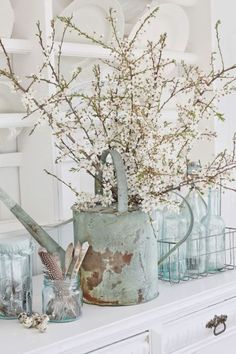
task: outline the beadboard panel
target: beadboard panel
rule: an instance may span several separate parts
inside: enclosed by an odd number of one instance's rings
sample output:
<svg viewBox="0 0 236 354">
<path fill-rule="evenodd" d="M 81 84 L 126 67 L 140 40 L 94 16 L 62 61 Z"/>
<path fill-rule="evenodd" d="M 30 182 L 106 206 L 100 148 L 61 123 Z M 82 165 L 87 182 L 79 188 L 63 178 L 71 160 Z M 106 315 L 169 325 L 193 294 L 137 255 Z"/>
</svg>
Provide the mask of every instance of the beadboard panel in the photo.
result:
<svg viewBox="0 0 236 354">
<path fill-rule="evenodd" d="M 19 169 L 16 167 L 8 167 L 6 168 L 1 168 L 0 171 L 0 185 L 3 189 L 7 191 L 16 202 L 20 203 L 19 179 Z M 6 220 L 10 220 L 14 219 L 14 218 L 11 212 L 1 203 L 0 204 L 0 221 Z M 1 159 L 1 154 L 0 157 Z"/>
<path fill-rule="evenodd" d="M 0 129 L 0 182 L 0 186 L 4 189 L 18 202 L 20 202 L 19 174 L 19 168 L 14 166 L 9 166 L 8 161 L 10 163 L 9 157 L 17 152 L 17 138 L 9 139 L 9 133 L 10 135 L 9 129 Z M 11 212 L 0 202 L 0 221 L 12 220 L 14 218 Z M 8 165 L 7 167 L 2 167 L 4 164 L 4 160 L 6 165 Z M 2 166 L 1 165 L 2 160 Z"/>
</svg>

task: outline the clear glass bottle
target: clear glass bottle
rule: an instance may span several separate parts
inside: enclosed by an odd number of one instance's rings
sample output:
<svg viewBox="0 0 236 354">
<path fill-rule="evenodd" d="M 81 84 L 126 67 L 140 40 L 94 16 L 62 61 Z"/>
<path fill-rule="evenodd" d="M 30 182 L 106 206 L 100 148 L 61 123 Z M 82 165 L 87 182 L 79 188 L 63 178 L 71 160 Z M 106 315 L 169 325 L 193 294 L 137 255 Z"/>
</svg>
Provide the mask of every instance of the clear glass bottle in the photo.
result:
<svg viewBox="0 0 236 354">
<path fill-rule="evenodd" d="M 207 231 L 206 246 L 206 251 L 207 255 L 206 259 L 207 271 L 212 272 L 218 271 L 223 269 L 225 265 L 225 223 L 220 214 L 220 190 L 217 188 L 213 189 L 209 189 L 208 200 L 208 211 L 206 216 L 202 220 L 203 225 L 205 225 Z"/>
<path fill-rule="evenodd" d="M 75 277 L 74 279 L 56 280 L 52 280 L 46 277 L 44 279 L 44 284 L 42 294 L 42 304 L 43 306 L 42 311 L 49 316 L 51 322 L 68 322 L 76 320 L 80 317 L 81 313 L 82 303 L 82 291 L 80 287 L 79 277 Z"/>
<path fill-rule="evenodd" d="M 206 227 L 202 224 L 201 220 L 207 213 L 207 206 L 201 194 L 197 188 L 193 184 L 190 190 L 186 197 L 186 199 L 190 206 L 192 210 L 194 218 L 194 222 L 192 231 L 186 242 L 186 261 L 187 271 L 188 275 L 193 277 L 206 272 Z M 184 209 L 186 214 L 188 212 Z"/>
<path fill-rule="evenodd" d="M 22 312 L 32 313 L 32 262 L 31 258 L 33 250 L 33 245 L 28 237 L 16 236 L 18 237 L 0 239 L 0 319 L 15 319 Z"/>
<path fill-rule="evenodd" d="M 160 253 L 163 255 L 167 253 L 175 244 L 183 238 L 187 231 L 189 223 L 189 216 L 183 215 L 177 211 L 171 210 L 166 206 L 163 211 L 162 226 L 162 232 L 161 241 L 158 246 L 161 247 Z M 186 243 L 184 243 L 175 251 L 162 263 L 159 274 L 161 279 L 176 282 L 183 280 L 186 274 Z"/>
</svg>

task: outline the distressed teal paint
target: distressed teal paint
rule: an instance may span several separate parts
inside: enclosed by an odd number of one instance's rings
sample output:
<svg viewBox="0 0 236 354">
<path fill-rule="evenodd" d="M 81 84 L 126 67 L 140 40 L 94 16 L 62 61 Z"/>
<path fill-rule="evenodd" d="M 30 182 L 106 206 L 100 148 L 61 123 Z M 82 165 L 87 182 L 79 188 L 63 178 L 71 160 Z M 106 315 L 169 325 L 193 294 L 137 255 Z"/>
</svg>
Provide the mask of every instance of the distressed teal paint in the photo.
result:
<svg viewBox="0 0 236 354">
<path fill-rule="evenodd" d="M 124 213 L 94 210 L 90 212 L 79 212 L 73 209 L 74 219 L 74 230 L 75 242 L 79 241 L 88 241 L 91 246 L 82 265 L 81 272 L 81 284 L 86 302 L 101 305 L 130 305 L 145 302 L 154 299 L 158 294 L 157 283 L 158 285 L 157 266 L 157 242 L 150 223 L 148 215 L 138 210 L 130 212 Z"/>
<path fill-rule="evenodd" d="M 128 211 L 128 190 L 124 164 L 120 155 L 117 151 L 111 150 L 107 150 L 102 155 L 101 160 L 105 163 L 108 154 L 111 155 L 116 173 L 118 189 L 118 206 L 113 209 L 103 209 L 95 208 L 86 212 L 79 212 L 73 208 L 74 232 L 75 243 L 78 241 L 82 242 L 87 241 L 91 245 L 82 265 L 81 272 L 81 284 L 86 302 L 101 305 L 130 305 L 145 302 L 154 299 L 158 294 L 158 261 L 157 240 L 151 222 L 149 215 L 139 210 Z M 167 255 L 163 256 L 161 262 L 165 259 L 178 247 L 183 243 L 191 232 L 192 228 L 192 215 L 191 210 L 189 207 L 191 220 L 188 232 L 179 243 L 174 246 Z M 101 185 L 98 182 L 95 187 L 96 192 L 102 193 Z M 101 172 L 98 176 L 99 180 L 103 180 Z"/>
<path fill-rule="evenodd" d="M 82 266 L 81 273 L 81 283 L 85 300 L 90 303 L 101 305 L 130 305 L 145 302 L 153 299 L 158 295 L 157 284 L 158 280 L 157 275 L 157 242 L 148 215 L 138 210 L 128 211 L 128 190 L 125 169 L 122 158 L 118 152 L 113 150 L 107 150 L 102 155 L 101 160 L 105 163 L 107 156 L 111 155 L 117 179 L 118 193 L 118 202 L 117 209 L 95 209 L 85 212 L 78 212 L 75 208 L 73 211 L 75 242 L 79 241 L 89 241 L 90 247 Z M 102 193 L 102 189 L 100 185 L 100 189 L 96 188 L 96 192 Z M 102 173 L 97 176 L 102 180 Z"/>
</svg>

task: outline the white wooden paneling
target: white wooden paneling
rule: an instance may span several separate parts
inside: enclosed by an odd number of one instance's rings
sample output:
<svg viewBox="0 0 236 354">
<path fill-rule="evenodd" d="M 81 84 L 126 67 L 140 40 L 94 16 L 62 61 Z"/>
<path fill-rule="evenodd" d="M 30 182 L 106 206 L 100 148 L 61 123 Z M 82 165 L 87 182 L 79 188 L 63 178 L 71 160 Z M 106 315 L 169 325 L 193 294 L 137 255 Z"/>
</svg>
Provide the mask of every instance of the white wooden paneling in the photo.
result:
<svg viewBox="0 0 236 354">
<path fill-rule="evenodd" d="M 92 177 L 85 172 L 76 173 L 72 173 L 68 170 L 74 166 L 74 163 L 70 161 L 66 161 L 61 164 L 61 177 L 63 180 L 70 181 L 73 187 L 74 186 L 79 192 L 84 191 L 82 192 L 94 193 L 94 182 Z M 74 193 L 67 187 L 61 184 L 61 191 L 60 189 L 61 195 L 61 209 L 60 211 L 61 219 L 66 219 L 71 217 L 72 215 L 71 207 L 74 203 L 76 201 Z"/>
<path fill-rule="evenodd" d="M 0 184 L 1 188 L 5 189 L 11 196 L 11 197 L 19 203 L 20 201 L 20 195 L 18 181 L 18 168 L 16 167 L 7 167 L 5 168 L 0 168 Z M 0 220 L 6 220 L 13 219 L 13 216 L 11 212 L 1 203 L 0 204 Z M 1 159 L 1 154 L 0 156 L 0 161 Z"/>
<path fill-rule="evenodd" d="M 18 155 L 17 150 L 17 142 L 16 137 L 10 140 L 6 139 L 6 137 L 0 130 L 0 186 L 4 189 L 18 202 L 20 202 L 19 177 L 19 168 L 17 167 L 22 161 L 22 155 Z M 9 222 L 9 220 L 14 219 L 12 214 L 0 201 L 0 220 Z M 7 135 L 9 130 L 6 129 Z"/>
<path fill-rule="evenodd" d="M 21 166 L 23 163 L 23 154 L 18 152 L 14 153 L 10 153 L 0 154 L 0 168 L 5 167 Z"/>
<path fill-rule="evenodd" d="M 0 113 L 0 129 L 5 128 L 16 128 L 29 127 L 33 126 L 33 125 L 35 121 L 34 120 L 30 118 L 24 119 L 25 115 L 24 113 Z"/>
<path fill-rule="evenodd" d="M 33 135 L 29 136 L 29 131 L 25 130 L 20 136 L 18 140 L 19 151 L 24 155 L 24 160 L 28 162 L 22 165 L 19 172 L 20 176 L 21 202 L 23 207 L 34 218 L 40 222 L 54 222 L 57 218 L 57 202 L 55 188 L 55 182 L 53 178 L 47 175 L 44 171 L 44 169 L 54 172 L 53 165 L 53 158 L 52 154 L 53 148 L 53 144 L 51 138 L 51 131 L 46 127 L 37 129 Z"/>
<path fill-rule="evenodd" d="M 3 39 L 3 43 L 8 53 L 21 54 L 27 54 L 31 52 L 32 48 L 31 49 L 31 44 L 29 40 L 21 39 L 10 38 L 8 39 Z M 1 48 L 0 50 L 0 54 L 2 52 Z"/>
<path fill-rule="evenodd" d="M 227 6 L 220 0 L 212 0 L 212 25 L 214 25 L 219 18 L 221 21 L 220 31 L 221 45 L 225 62 L 225 65 L 231 65 L 236 63 L 236 40 L 235 42 L 236 24 L 234 14 L 236 10 L 236 2 L 233 0 L 227 0 Z M 219 138 L 216 140 L 216 152 L 222 151 L 227 147 L 231 152 L 232 148 L 232 139 L 233 135 L 236 131 L 236 121 L 235 117 L 236 105 L 236 91 L 233 94 L 222 98 L 219 105 L 219 111 L 223 113 L 225 117 L 225 121 L 223 122 L 215 121 L 215 127 Z M 222 199 L 222 215 L 228 225 L 235 226 L 236 195 L 235 192 L 229 191 L 224 193 Z M 212 28 L 213 45 L 213 49 L 217 49 L 217 44 L 215 39 L 214 28 Z M 236 183 L 234 182 L 229 186 L 235 189 L 236 187 Z M 236 173 L 234 173 L 234 178 L 236 177 Z M 236 75 L 235 71 L 234 75 Z"/>
<path fill-rule="evenodd" d="M 46 126 L 36 130 L 34 134 L 29 137 L 30 129 L 25 129 L 18 139 L 18 151 L 23 153 L 26 163 L 19 169 L 20 183 L 21 201 L 23 208 L 39 222 L 52 222 L 58 219 L 58 198 L 57 183 L 44 172 L 44 168 L 54 173 L 54 155 L 53 140 L 51 130 Z M 14 67 L 18 75 L 22 77 L 38 70 L 38 66 L 42 63 L 42 56 L 39 46 L 37 37 L 35 35 L 37 31 L 35 22 L 40 21 L 45 40 L 50 33 L 44 31 L 48 30 L 51 18 L 50 9 L 53 3 L 49 0 L 38 1 L 34 0 L 30 1 L 26 0 L 19 1 L 13 0 L 13 6 L 17 15 L 13 35 L 15 38 L 24 37 L 31 42 L 32 51 L 28 55 L 22 56 L 20 61 L 15 55 L 14 60 Z M 50 89 L 47 87 L 38 87 L 36 93 L 37 97 L 45 96 Z"/>
<path fill-rule="evenodd" d="M 185 9 L 189 19 L 190 29 L 190 34 L 187 49 L 187 51 L 192 52 L 196 54 L 198 58 L 198 64 L 200 68 L 207 72 L 211 68 L 209 67 L 212 48 L 211 42 L 212 38 L 211 8 L 211 0 L 197 0 L 194 6 Z M 204 163 L 209 161 L 212 157 L 214 153 L 214 144 L 206 140 L 195 143 L 190 158 L 194 160 L 200 160 Z M 213 120 L 206 120 L 200 122 L 199 126 L 199 130 L 210 129 L 214 129 L 214 125 Z"/>
<path fill-rule="evenodd" d="M 55 184 L 43 171 L 44 168 L 53 171 L 53 148 L 51 132 L 48 128 L 43 128 L 37 131 L 33 138 L 29 136 L 30 129 L 24 131 L 17 139 L 17 144 L 13 150 L 8 151 L 8 147 L 11 142 L 5 141 L 3 150 L 0 142 L 0 166 L 1 168 L 0 173 L 4 180 L 1 185 L 16 201 L 21 203 L 24 208 L 38 221 L 49 222 L 53 221 L 57 219 L 57 192 Z M 41 57 L 36 37 L 36 22 L 40 20 L 43 32 L 46 26 L 44 22 L 49 21 L 47 7 L 51 2 L 47 0 L 38 2 L 25 0 L 20 1 L 12 0 L 12 4 L 15 12 L 15 21 L 12 38 L 3 40 L 8 52 L 12 54 L 13 65 L 15 73 L 21 77 L 28 75 L 37 70 L 41 61 Z M 9 114 L 0 114 L 0 128 L 19 127 L 32 127 L 32 119 L 22 120 L 23 114 Z M 5 219 L 12 218 L 11 214 L 7 211 L 7 218 L 4 207 L 4 213 L 0 214 L 0 219 Z M 12 166 L 12 168 L 4 169 L 3 166 Z M 36 94 L 40 94 L 40 87 Z M 26 54 L 20 56 L 15 54 Z M 4 62 L 1 55 L 1 62 Z M 22 164 L 23 157 L 25 164 Z M 46 94 L 45 90 L 42 94 Z M 6 153 L 13 153 L 6 155 Z"/>
</svg>

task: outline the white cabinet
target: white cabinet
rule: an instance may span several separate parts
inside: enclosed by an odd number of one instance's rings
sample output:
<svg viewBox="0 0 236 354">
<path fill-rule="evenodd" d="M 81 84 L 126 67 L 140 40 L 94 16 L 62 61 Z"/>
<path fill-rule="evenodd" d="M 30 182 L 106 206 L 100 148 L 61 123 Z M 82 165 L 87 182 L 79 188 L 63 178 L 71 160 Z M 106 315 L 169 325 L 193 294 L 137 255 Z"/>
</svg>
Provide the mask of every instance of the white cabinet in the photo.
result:
<svg viewBox="0 0 236 354">
<path fill-rule="evenodd" d="M 135 306 L 103 307 L 84 304 L 82 316 L 78 321 L 63 324 L 50 323 L 46 334 L 40 334 L 34 329 L 25 329 L 15 321 L 0 321 L 0 328 L 1 350 L 8 354 L 15 354 L 17 345 L 18 353 L 23 354 L 123 354 L 213 354 L 218 353 L 235 354 L 235 345 L 231 347 L 236 339 L 236 271 L 229 271 L 221 274 L 174 286 L 166 283 L 159 283 L 160 295 L 152 301 Z M 206 323 L 216 315 L 228 315 L 225 332 L 217 336 L 213 335 L 213 329 L 206 328 Z M 34 278 L 34 291 L 35 295 L 33 307 L 35 311 L 41 312 L 41 291 L 42 277 L 38 276 Z"/>
</svg>

